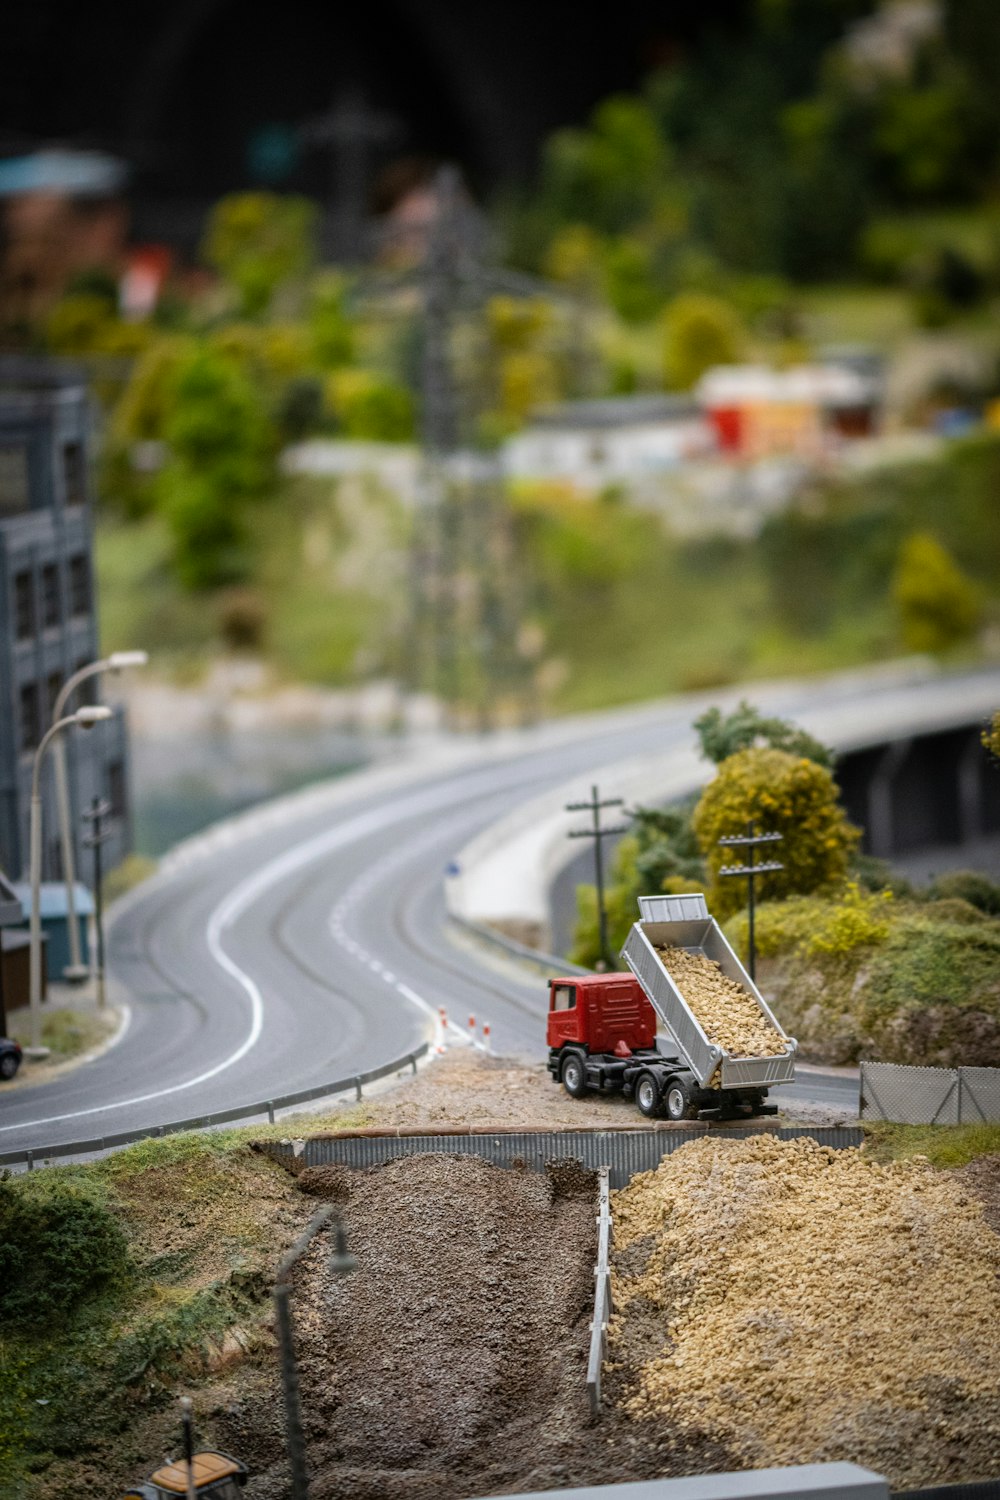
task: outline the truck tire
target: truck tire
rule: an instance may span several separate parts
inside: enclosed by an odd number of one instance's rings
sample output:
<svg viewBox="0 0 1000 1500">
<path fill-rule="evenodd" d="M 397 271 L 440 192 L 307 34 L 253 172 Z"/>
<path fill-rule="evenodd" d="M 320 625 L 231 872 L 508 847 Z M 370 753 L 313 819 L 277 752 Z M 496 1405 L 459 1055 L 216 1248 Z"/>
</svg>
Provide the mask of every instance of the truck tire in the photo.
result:
<svg viewBox="0 0 1000 1500">
<path fill-rule="evenodd" d="M 645 1071 L 639 1075 L 635 1085 L 634 1096 L 637 1107 L 644 1116 L 651 1118 L 657 1117 L 661 1111 L 661 1094 L 659 1081 L 653 1072 Z"/>
<path fill-rule="evenodd" d="M 568 1052 L 561 1063 L 560 1076 L 564 1088 L 571 1098 L 582 1098 L 587 1092 L 586 1070 L 583 1057 L 578 1052 Z"/>
<path fill-rule="evenodd" d="M 693 1090 L 690 1084 L 682 1078 L 674 1076 L 668 1080 L 664 1093 L 664 1107 L 668 1120 L 679 1121 L 697 1117 L 697 1109 L 693 1102 Z"/>
</svg>

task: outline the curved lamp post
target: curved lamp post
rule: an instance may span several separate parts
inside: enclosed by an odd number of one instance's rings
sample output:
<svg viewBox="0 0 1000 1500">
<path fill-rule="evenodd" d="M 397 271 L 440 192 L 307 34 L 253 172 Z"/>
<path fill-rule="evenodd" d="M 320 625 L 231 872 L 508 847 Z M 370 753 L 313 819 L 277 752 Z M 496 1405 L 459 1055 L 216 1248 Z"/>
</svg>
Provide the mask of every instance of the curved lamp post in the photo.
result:
<svg viewBox="0 0 1000 1500">
<path fill-rule="evenodd" d="M 60 738 L 54 748 L 54 764 L 63 874 L 66 886 L 67 915 L 70 949 L 70 964 L 63 972 L 63 977 L 72 982 L 83 981 L 90 970 L 82 963 L 75 905 L 75 862 L 72 832 L 65 747 Z M 55 724 L 62 718 L 71 696 L 83 682 L 106 671 L 117 672 L 129 667 L 145 665 L 149 656 L 144 650 L 116 652 L 81 668 L 67 679 L 55 701 L 52 717 Z"/>
<path fill-rule="evenodd" d="M 41 768 L 45 752 L 51 741 L 72 724 L 85 729 L 111 717 L 111 710 L 105 706 L 81 707 L 71 715 L 57 719 L 42 738 L 34 757 L 30 814 L 30 870 L 31 892 L 30 931 L 30 997 L 31 1043 L 29 1054 L 41 1055 L 41 1020 L 40 1013 L 41 991 L 41 934 L 40 911 L 41 857 L 41 802 L 39 789 Z"/>
</svg>

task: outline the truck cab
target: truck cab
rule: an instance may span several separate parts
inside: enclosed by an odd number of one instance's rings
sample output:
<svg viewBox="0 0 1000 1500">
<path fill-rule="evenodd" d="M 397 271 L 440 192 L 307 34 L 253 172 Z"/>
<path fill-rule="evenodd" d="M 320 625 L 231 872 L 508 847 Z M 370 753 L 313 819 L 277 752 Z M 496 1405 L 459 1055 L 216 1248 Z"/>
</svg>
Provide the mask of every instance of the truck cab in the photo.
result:
<svg viewBox="0 0 1000 1500">
<path fill-rule="evenodd" d="M 634 1094 L 640 1110 L 649 1116 L 659 1113 L 667 1079 L 682 1075 L 687 1078 L 681 1058 L 662 1055 L 657 1046 L 657 1015 L 637 980 L 629 973 L 554 978 L 550 981 L 547 1033 L 550 1073 L 574 1099 L 590 1091 Z M 687 1084 L 678 1097 L 679 1118 L 690 1108 L 692 1093 Z"/>
<path fill-rule="evenodd" d="M 653 1007 L 632 974 L 614 974 L 554 978 L 549 983 L 548 1047 L 557 1050 L 570 1043 L 584 1047 L 591 1053 L 633 1052 L 655 1048 L 657 1018 Z"/>
</svg>

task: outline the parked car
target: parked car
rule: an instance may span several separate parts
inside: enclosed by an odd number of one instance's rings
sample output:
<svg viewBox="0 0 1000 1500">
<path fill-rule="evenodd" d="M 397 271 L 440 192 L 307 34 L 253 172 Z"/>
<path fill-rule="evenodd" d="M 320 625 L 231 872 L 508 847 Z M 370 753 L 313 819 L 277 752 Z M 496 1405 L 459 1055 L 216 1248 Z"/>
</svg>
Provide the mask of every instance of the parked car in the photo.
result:
<svg viewBox="0 0 1000 1500">
<path fill-rule="evenodd" d="M 22 1058 L 22 1048 L 17 1042 L 6 1038 L 0 1038 L 0 1080 L 7 1081 L 13 1079 L 19 1068 Z"/>
</svg>

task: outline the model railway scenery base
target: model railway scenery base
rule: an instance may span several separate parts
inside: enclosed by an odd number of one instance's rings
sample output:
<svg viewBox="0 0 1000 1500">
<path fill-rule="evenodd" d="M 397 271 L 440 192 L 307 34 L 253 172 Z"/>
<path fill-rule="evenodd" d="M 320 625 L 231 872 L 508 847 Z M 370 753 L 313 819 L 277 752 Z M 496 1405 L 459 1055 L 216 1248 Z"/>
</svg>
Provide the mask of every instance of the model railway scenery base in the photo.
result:
<svg viewBox="0 0 1000 1500">
<path fill-rule="evenodd" d="M 299 1189 L 339 1205 L 359 1269 L 350 1278 L 336 1278 L 318 1244 L 297 1271 L 295 1298 L 301 1384 L 317 1497 L 467 1497 L 799 1463 L 852 1460 L 885 1475 L 896 1489 L 987 1479 L 1000 1468 L 1000 1385 L 993 1340 L 1000 1318 L 1000 1242 L 983 1213 L 992 1211 L 974 1172 L 939 1172 L 920 1161 L 878 1165 L 839 1132 L 705 1130 L 697 1135 L 660 1129 L 643 1132 L 457 1132 L 435 1136 L 357 1131 L 262 1147 L 295 1173 Z M 583 1162 L 616 1147 L 634 1155 L 642 1135 L 653 1169 L 630 1170 L 623 1154 L 612 1170 L 610 1276 L 612 1306 L 596 1417 L 588 1384 L 599 1226 L 599 1173 Z M 275 1457 L 259 1443 L 267 1402 L 276 1399 L 273 1371 L 220 1436 L 267 1471 Z M 253 1494 L 278 1500 L 277 1472 L 273 1489 L 262 1478 Z"/>
</svg>

